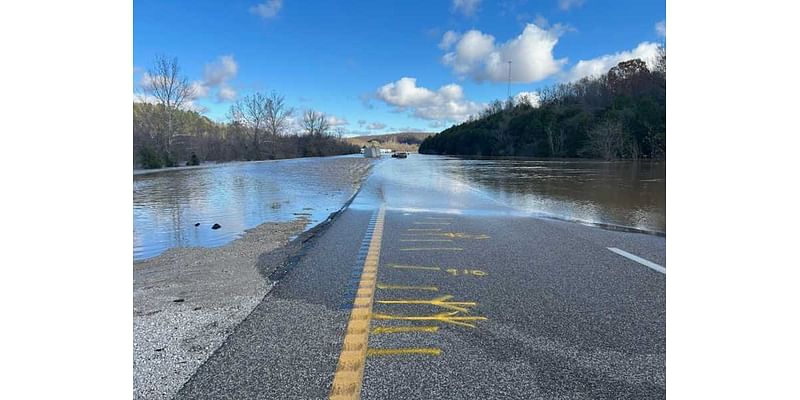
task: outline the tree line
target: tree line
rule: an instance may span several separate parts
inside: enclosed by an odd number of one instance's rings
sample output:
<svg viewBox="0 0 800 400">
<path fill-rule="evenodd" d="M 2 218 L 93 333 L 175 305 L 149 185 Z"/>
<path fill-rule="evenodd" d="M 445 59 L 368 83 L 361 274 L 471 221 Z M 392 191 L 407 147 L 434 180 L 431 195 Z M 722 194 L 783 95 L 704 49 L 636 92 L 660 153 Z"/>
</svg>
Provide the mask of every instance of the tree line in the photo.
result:
<svg viewBox="0 0 800 400">
<path fill-rule="evenodd" d="M 149 168 L 172 167 L 182 165 L 197 165 L 203 161 L 215 161 L 260 160 L 348 154 L 359 152 L 359 148 L 343 140 L 341 129 L 333 129 L 324 113 L 313 110 L 305 110 L 300 114 L 286 103 L 285 97 L 275 92 L 268 94 L 257 92 L 239 99 L 230 106 L 227 122 L 215 122 L 197 112 L 187 109 L 187 105 L 197 95 L 186 77 L 181 75 L 177 59 L 158 56 L 152 69 L 147 71 L 147 81 L 142 87 L 146 102 L 133 102 L 133 137 L 134 167 Z"/>
<path fill-rule="evenodd" d="M 496 101 L 480 114 L 424 140 L 420 147 L 419 153 L 456 155 L 576 158 L 627 159 L 660 159 L 666 156 L 666 51 L 662 46 L 651 71 L 643 60 L 637 59 L 621 62 L 604 75 L 548 87 L 539 92 L 539 104 L 534 104 L 528 99 Z"/>
</svg>

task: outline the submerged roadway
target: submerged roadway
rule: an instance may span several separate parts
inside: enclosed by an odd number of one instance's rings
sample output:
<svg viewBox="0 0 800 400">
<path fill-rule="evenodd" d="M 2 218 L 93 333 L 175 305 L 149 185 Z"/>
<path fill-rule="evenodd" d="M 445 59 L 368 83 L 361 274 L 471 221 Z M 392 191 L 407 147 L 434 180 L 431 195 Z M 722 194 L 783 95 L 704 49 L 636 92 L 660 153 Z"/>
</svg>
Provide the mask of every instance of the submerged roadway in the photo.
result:
<svg viewBox="0 0 800 400">
<path fill-rule="evenodd" d="M 406 160 L 381 160 L 351 205 L 310 242 L 276 286 L 182 388 L 176 399 L 444 399 L 649 399 L 666 398 L 665 265 L 665 237 L 616 231 L 569 222 L 526 216 L 483 195 L 480 190 L 428 168 L 426 157 L 413 155 Z"/>
</svg>

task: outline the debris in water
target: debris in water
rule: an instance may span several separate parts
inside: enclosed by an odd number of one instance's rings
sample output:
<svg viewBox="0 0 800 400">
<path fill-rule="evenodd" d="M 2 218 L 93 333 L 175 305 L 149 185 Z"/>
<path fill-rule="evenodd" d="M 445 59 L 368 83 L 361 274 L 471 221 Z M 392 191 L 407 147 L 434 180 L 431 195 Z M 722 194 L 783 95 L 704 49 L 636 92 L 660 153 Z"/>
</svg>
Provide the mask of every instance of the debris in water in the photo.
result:
<svg viewBox="0 0 800 400">
<path fill-rule="evenodd" d="M 217 223 L 216 223 L 210 228 L 214 230 L 221 228 L 221 227 L 222 226 Z"/>
</svg>

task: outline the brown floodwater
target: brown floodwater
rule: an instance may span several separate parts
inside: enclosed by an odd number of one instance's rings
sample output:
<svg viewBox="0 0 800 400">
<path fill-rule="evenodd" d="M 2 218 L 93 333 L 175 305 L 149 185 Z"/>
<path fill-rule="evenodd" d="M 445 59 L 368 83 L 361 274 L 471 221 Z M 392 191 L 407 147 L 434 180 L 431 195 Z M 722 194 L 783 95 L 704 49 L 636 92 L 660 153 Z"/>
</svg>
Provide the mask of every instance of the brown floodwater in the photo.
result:
<svg viewBox="0 0 800 400">
<path fill-rule="evenodd" d="M 394 210 L 445 212 L 480 215 L 500 215 L 541 216 L 597 224 L 606 224 L 665 234 L 665 162 L 610 162 L 575 160 L 527 160 L 471 159 L 413 154 L 406 159 L 365 160 L 359 156 L 285 160 L 269 162 L 237 163 L 206 168 L 167 171 L 137 175 L 133 177 L 134 259 L 150 258 L 171 247 L 192 246 L 212 247 L 222 245 L 240 236 L 244 230 L 268 221 L 286 221 L 303 216 L 308 218 L 311 226 L 324 219 L 343 204 L 356 189 L 349 174 L 341 171 L 363 162 L 375 163 L 370 181 L 351 206 L 373 208 L 379 202 Z M 215 231 L 209 227 L 217 222 L 223 227 Z"/>
<path fill-rule="evenodd" d="M 662 233 L 666 233 L 666 163 L 647 161 L 619 161 L 613 162 L 574 160 L 491 160 L 449 159 L 443 162 L 443 171 L 461 181 L 478 187 L 492 197 L 515 208 L 536 213 L 548 214 L 559 218 L 596 223 L 617 225 Z"/>
<path fill-rule="evenodd" d="M 665 162 L 609 162 L 586 160 L 467 159 L 462 158 L 413 154 L 404 160 L 393 159 L 381 161 L 374 170 L 370 179 L 375 185 L 367 186 L 352 207 L 374 207 L 377 202 L 385 204 L 389 210 L 424 211 L 479 215 L 510 215 L 547 217 L 599 225 L 609 228 L 630 229 L 666 234 L 665 207 Z"/>
</svg>

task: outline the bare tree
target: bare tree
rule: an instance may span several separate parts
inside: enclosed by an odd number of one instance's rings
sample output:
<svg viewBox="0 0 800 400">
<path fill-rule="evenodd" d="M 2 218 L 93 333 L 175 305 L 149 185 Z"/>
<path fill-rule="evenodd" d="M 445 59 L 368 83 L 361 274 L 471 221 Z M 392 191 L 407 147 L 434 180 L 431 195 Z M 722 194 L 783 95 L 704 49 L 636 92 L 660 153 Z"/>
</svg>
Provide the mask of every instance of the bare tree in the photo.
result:
<svg viewBox="0 0 800 400">
<path fill-rule="evenodd" d="M 311 109 L 304 111 L 302 126 L 308 135 L 313 136 L 322 136 L 327 135 L 330 129 L 330 125 L 325 114 Z"/>
<path fill-rule="evenodd" d="M 249 128 L 252 147 L 252 159 L 259 159 L 261 155 L 261 131 L 266 127 L 267 119 L 267 106 L 268 98 L 259 92 L 256 92 L 238 100 L 230 106 L 229 117 L 233 120 Z"/>
<path fill-rule="evenodd" d="M 663 46 L 659 46 L 657 52 L 655 66 L 655 72 L 666 78 L 666 48 Z"/>
<path fill-rule="evenodd" d="M 195 96 L 195 90 L 185 76 L 181 75 L 181 70 L 178 64 L 177 58 L 168 58 L 162 54 L 155 58 L 153 67 L 147 71 L 142 87 L 143 91 L 163 106 L 166 113 L 167 129 L 163 132 L 162 149 L 169 153 L 174 130 L 175 111 L 185 106 L 187 102 Z"/>
<path fill-rule="evenodd" d="M 626 143 L 626 135 L 622 123 L 616 119 L 610 118 L 606 118 L 600 122 L 593 128 L 589 130 L 588 134 L 589 144 L 593 152 L 607 160 L 614 160 L 624 151 Z"/>
<path fill-rule="evenodd" d="M 273 91 L 266 100 L 265 109 L 265 118 L 266 130 L 269 135 L 274 136 L 282 135 L 287 131 L 290 119 L 294 112 L 293 108 L 289 107 L 285 104 L 285 97 Z"/>
</svg>

